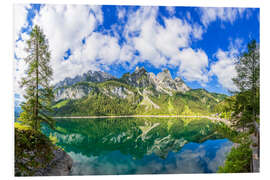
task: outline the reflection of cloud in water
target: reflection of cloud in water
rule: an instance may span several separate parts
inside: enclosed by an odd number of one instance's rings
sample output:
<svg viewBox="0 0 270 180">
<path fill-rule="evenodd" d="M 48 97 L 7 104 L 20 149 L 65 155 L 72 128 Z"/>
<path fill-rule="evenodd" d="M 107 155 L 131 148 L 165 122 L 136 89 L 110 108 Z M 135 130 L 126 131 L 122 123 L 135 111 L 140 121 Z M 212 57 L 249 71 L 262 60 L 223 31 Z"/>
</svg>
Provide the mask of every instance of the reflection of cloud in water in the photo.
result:
<svg viewBox="0 0 270 180">
<path fill-rule="evenodd" d="M 172 169 L 172 167 L 168 167 L 167 169 L 168 173 L 197 173 L 204 172 L 204 167 L 202 163 L 202 159 L 205 158 L 205 150 L 202 148 L 198 148 L 198 149 L 194 151 L 189 149 L 184 150 L 179 153 L 176 154 L 171 156 L 170 158 L 175 161 L 175 165 Z"/>
<path fill-rule="evenodd" d="M 130 156 L 126 156 L 122 155 L 119 151 L 115 151 L 103 156 L 92 156 L 88 157 L 81 154 L 77 154 L 73 152 L 68 153 L 72 157 L 73 161 L 72 174 L 77 175 L 98 174 L 122 174 L 126 172 L 129 172 L 132 168 L 130 167 L 135 167 L 135 165 Z M 121 158 L 118 157 L 121 156 Z"/>
<path fill-rule="evenodd" d="M 151 174 L 160 173 L 162 170 L 164 165 L 162 164 L 164 163 L 158 163 L 156 159 L 152 159 L 154 160 L 151 160 L 141 164 L 141 165 L 136 168 L 135 174 L 146 174 L 153 173 Z"/>
<path fill-rule="evenodd" d="M 83 155 L 79 153 L 77 154 L 73 152 L 69 152 L 69 154 L 73 160 L 72 171 L 73 172 L 76 174 L 80 175 L 87 174 L 93 174 L 92 166 L 89 166 L 91 163 L 95 161 L 98 157 L 93 156 L 89 157 Z"/>
<path fill-rule="evenodd" d="M 216 153 L 216 154 L 215 158 L 208 163 L 208 169 L 212 171 L 212 172 L 216 172 L 217 171 L 219 166 L 223 165 L 226 158 L 226 156 L 230 151 L 232 147 L 233 144 L 229 141 L 224 143 L 222 148 L 219 149 Z"/>
<path fill-rule="evenodd" d="M 184 146 L 181 150 L 176 153 L 172 152 L 169 153 L 167 158 L 164 160 L 153 154 L 145 156 L 144 158 L 138 160 L 134 160 L 131 156 L 124 155 L 118 151 L 114 151 L 104 155 L 98 156 L 91 156 L 89 157 L 71 152 L 69 153 L 74 160 L 73 169 L 73 174 L 77 175 L 98 174 L 138 174 L 161 173 L 193 173 L 216 172 L 217 168 L 222 165 L 225 159 L 226 155 L 230 150 L 232 146 L 232 142 L 222 139 L 224 140 L 209 140 L 201 144 L 193 143 L 189 143 Z"/>
<path fill-rule="evenodd" d="M 172 155 L 166 159 L 170 158 L 173 162 L 174 159 L 175 163 L 169 163 L 169 165 L 171 164 L 175 164 L 175 167 L 167 166 L 167 172 L 170 173 L 195 173 L 216 172 L 219 166 L 223 165 L 226 155 L 230 150 L 232 146 L 232 143 L 226 140 L 209 140 L 201 144 L 191 143 L 190 143 L 183 147 L 183 149 L 179 152 L 175 154 L 170 154 Z"/>
</svg>

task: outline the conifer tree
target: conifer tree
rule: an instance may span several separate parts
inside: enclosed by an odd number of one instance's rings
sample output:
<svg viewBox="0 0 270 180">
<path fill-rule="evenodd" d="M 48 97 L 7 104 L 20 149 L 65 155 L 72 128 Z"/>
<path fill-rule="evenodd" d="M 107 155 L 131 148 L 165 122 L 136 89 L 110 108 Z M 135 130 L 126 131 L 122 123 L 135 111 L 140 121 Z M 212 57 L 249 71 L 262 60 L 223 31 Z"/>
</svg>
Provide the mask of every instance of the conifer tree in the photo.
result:
<svg viewBox="0 0 270 180">
<path fill-rule="evenodd" d="M 260 61 L 259 46 L 256 42 L 255 39 L 248 44 L 248 52 L 245 52 L 240 58 L 237 64 L 236 65 L 237 77 L 233 78 L 233 80 L 234 84 L 238 87 L 239 91 L 239 95 L 243 95 L 247 97 L 242 101 L 239 97 L 239 101 L 238 103 L 243 106 L 242 111 L 242 113 L 246 113 L 250 114 L 250 118 L 255 125 L 256 121 L 256 118 L 259 114 L 259 102 L 260 72 Z"/>
<path fill-rule="evenodd" d="M 258 43 L 254 40 L 248 44 L 248 51 L 243 54 L 236 65 L 237 77 L 233 79 L 234 84 L 238 87 L 239 93 L 237 94 L 235 106 L 234 110 L 236 114 L 240 113 L 241 115 L 237 123 L 246 126 L 252 124 L 255 130 L 255 133 L 258 139 L 258 148 L 260 141 L 259 126 L 257 120 L 259 117 L 259 100 L 260 95 L 259 91 L 260 87 L 260 58 L 259 47 Z M 259 157 L 259 150 L 258 155 Z"/>
<path fill-rule="evenodd" d="M 22 109 L 23 111 L 20 116 L 19 120 L 26 124 L 30 125 L 32 127 L 36 130 L 40 130 L 40 123 L 45 122 L 53 128 L 54 120 L 47 115 L 51 110 L 51 102 L 53 98 L 53 93 L 51 85 L 50 87 L 50 82 L 52 78 L 53 71 L 50 65 L 50 54 L 49 50 L 48 41 L 40 27 L 36 25 L 30 34 L 30 38 L 27 42 L 27 48 L 25 49 L 28 55 L 24 60 L 28 66 L 26 72 L 26 77 L 22 78 L 21 85 L 22 88 L 25 88 L 25 93 L 24 95 L 25 101 L 22 105 Z"/>
</svg>

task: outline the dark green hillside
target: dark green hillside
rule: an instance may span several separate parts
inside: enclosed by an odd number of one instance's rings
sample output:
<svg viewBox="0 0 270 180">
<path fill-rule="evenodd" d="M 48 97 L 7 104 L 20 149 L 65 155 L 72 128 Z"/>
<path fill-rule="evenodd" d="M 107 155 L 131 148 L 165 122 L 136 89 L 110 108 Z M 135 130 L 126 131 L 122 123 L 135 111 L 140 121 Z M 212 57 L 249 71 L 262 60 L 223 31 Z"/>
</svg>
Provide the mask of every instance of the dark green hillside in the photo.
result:
<svg viewBox="0 0 270 180">
<path fill-rule="evenodd" d="M 167 69 L 155 76 L 153 73 L 149 73 L 143 68 L 138 68 L 132 73 L 126 73 L 121 78 L 109 79 L 104 81 L 96 82 L 87 81 L 75 82 L 71 86 L 61 85 L 63 86 L 57 85 L 54 91 L 55 91 L 56 99 L 53 105 L 54 111 L 54 116 L 76 116 L 99 115 L 172 115 L 207 115 L 217 112 L 213 109 L 217 104 L 224 100 L 227 96 L 222 94 L 211 93 L 203 89 L 190 89 L 180 77 L 172 79 L 170 72 Z M 72 79 L 70 80 L 72 84 Z"/>
<path fill-rule="evenodd" d="M 150 101 L 149 102 L 144 100 L 144 95 L 138 93 L 137 89 L 126 84 L 122 83 L 118 81 L 111 80 L 102 83 L 93 85 L 93 83 L 88 85 L 95 90 L 91 92 L 86 96 L 78 99 L 73 100 L 69 99 L 60 100 L 54 104 L 55 116 L 75 116 L 98 115 L 123 115 L 142 114 L 165 115 L 207 115 L 215 112 L 214 111 L 213 107 L 224 99 L 227 96 L 208 92 L 200 89 L 196 90 L 192 90 L 188 92 L 184 93 L 176 93 L 171 96 L 170 95 L 153 91 L 152 96 L 151 94 L 147 95 Z M 124 98 L 119 97 L 106 93 L 116 87 L 122 87 L 127 89 L 134 94 L 129 94 Z M 154 108 L 151 104 L 150 100 L 151 101 L 160 108 Z M 79 83 L 78 86 L 83 84 Z M 87 86 L 85 82 L 84 86 Z"/>
<path fill-rule="evenodd" d="M 150 99 L 156 104 L 160 107 L 160 109 L 156 109 L 152 108 L 151 110 L 147 110 L 145 111 L 144 107 L 138 107 L 137 112 L 140 114 L 160 114 L 181 115 L 198 115 L 214 113 L 215 112 L 213 108 L 216 104 L 223 100 L 226 96 L 226 95 L 217 94 L 213 93 L 210 93 L 204 90 L 191 90 L 191 91 L 184 93 L 176 93 L 171 96 L 166 94 L 161 94 L 157 96 L 149 96 Z"/>
</svg>

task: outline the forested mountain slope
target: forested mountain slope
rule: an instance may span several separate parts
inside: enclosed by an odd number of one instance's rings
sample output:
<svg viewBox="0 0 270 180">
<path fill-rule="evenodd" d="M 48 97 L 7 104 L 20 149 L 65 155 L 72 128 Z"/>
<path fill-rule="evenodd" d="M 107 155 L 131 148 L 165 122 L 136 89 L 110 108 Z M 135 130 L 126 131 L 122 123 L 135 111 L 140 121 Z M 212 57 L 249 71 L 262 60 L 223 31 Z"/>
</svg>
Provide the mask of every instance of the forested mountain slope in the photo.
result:
<svg viewBox="0 0 270 180">
<path fill-rule="evenodd" d="M 99 72 L 95 72 L 87 73 L 82 76 L 77 76 L 74 78 L 69 78 L 55 85 L 55 100 L 53 107 L 55 111 L 54 115 L 61 116 L 72 116 L 95 115 L 120 115 L 143 114 L 168 115 L 196 115 L 209 114 L 214 112 L 214 106 L 223 100 L 227 96 L 222 94 L 211 93 L 203 89 L 191 89 L 186 85 L 182 79 L 178 77 L 174 79 L 171 76 L 170 72 L 166 69 L 156 75 L 154 73 L 148 72 L 142 67 L 137 69 L 132 73 L 126 73 L 120 78 L 115 78 L 107 73 Z M 90 74 L 92 78 L 86 78 L 86 74 Z M 81 82 L 77 80 L 81 78 Z"/>
</svg>

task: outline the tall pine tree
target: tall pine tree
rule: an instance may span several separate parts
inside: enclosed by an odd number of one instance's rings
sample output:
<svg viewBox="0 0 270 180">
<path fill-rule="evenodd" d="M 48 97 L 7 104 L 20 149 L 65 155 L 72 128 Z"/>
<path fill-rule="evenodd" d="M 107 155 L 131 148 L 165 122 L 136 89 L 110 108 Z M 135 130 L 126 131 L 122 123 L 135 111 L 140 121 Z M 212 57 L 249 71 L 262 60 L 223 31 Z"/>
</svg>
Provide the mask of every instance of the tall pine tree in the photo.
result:
<svg viewBox="0 0 270 180">
<path fill-rule="evenodd" d="M 245 52 L 240 58 L 237 64 L 236 65 L 237 77 L 233 78 L 233 82 L 238 88 L 240 92 L 239 91 L 240 96 L 241 94 L 246 96 L 246 98 L 245 102 L 240 103 L 239 99 L 239 103 L 243 106 L 242 113 L 246 113 L 250 114 L 250 117 L 255 126 L 256 122 L 256 118 L 258 117 L 259 113 L 259 103 L 260 73 L 260 61 L 259 46 L 256 42 L 255 39 L 248 44 L 248 52 Z"/>
<path fill-rule="evenodd" d="M 25 96 L 24 94 L 25 101 L 22 105 L 22 109 L 23 111 L 20 116 L 19 120 L 26 124 L 30 125 L 32 127 L 36 130 L 40 130 L 40 122 L 45 122 L 53 128 L 54 120 L 47 115 L 51 110 L 51 102 L 53 98 L 53 93 L 52 88 L 50 85 L 50 81 L 52 80 L 52 76 L 53 72 L 50 66 L 50 54 L 49 50 L 48 41 L 44 34 L 39 26 L 35 26 L 30 34 L 30 38 L 27 42 L 27 46 L 26 51 L 29 55 L 24 59 L 28 67 L 26 71 L 26 77 L 22 78 L 21 85 L 22 88 L 25 88 Z"/>
<path fill-rule="evenodd" d="M 237 77 L 233 79 L 234 84 L 238 87 L 239 91 L 236 98 L 235 108 L 234 109 L 236 114 L 240 113 L 241 115 L 237 122 L 240 124 L 244 124 L 244 126 L 252 124 L 255 130 L 255 133 L 257 137 L 258 144 L 258 148 L 260 148 L 260 141 L 259 126 L 257 122 L 259 118 L 259 114 L 260 84 L 260 61 L 259 44 L 254 40 L 248 44 L 248 51 L 243 54 L 236 65 Z M 258 155 L 259 157 L 259 150 Z"/>
</svg>

